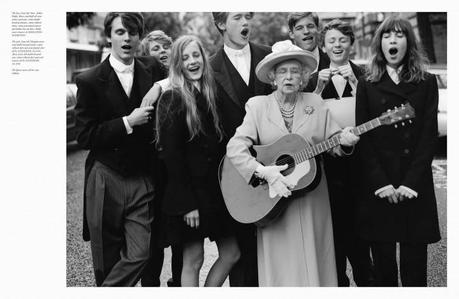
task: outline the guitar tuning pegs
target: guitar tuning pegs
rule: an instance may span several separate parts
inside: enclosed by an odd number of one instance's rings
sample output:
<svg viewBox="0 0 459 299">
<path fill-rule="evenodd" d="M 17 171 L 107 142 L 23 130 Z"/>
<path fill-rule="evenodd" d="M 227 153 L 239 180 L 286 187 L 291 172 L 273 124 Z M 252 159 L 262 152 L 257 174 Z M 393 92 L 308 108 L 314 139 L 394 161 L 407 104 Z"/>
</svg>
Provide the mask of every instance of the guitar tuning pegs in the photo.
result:
<svg viewBox="0 0 459 299">
<path fill-rule="evenodd" d="M 388 109 L 387 108 L 387 112 L 390 112 L 392 110 Z"/>
<path fill-rule="evenodd" d="M 397 128 L 398 127 L 396 123 L 394 126 L 394 128 Z"/>
<path fill-rule="evenodd" d="M 405 124 L 406 123 L 402 122 L 402 126 L 405 126 Z"/>
<path fill-rule="evenodd" d="M 409 121 L 410 125 L 412 122 L 411 118 Z"/>
<path fill-rule="evenodd" d="M 400 106 L 405 107 L 405 105 L 403 104 Z"/>
</svg>

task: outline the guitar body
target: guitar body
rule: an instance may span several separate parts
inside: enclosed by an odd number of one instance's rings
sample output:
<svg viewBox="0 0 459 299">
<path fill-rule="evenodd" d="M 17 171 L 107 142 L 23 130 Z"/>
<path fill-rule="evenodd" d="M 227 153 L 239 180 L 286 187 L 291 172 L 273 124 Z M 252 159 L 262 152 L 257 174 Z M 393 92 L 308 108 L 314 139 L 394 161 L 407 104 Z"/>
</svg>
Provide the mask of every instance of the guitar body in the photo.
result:
<svg viewBox="0 0 459 299">
<path fill-rule="evenodd" d="M 255 187 L 247 183 L 227 157 L 222 160 L 220 167 L 220 184 L 224 200 L 229 212 L 234 219 L 242 223 L 254 223 L 260 226 L 264 226 L 268 224 L 278 216 L 283 211 L 290 200 L 302 190 L 306 191 L 314 189 L 320 181 L 320 168 L 318 168 L 315 158 L 304 161 L 300 163 L 296 163 L 292 157 L 294 154 L 303 150 L 310 146 L 301 135 L 294 134 L 290 134 L 282 137 L 274 143 L 270 145 L 258 146 L 254 146 L 256 154 L 257 161 L 264 165 L 271 165 L 275 164 L 280 165 L 293 162 L 294 166 L 282 172 L 282 173 L 291 183 L 296 185 L 290 198 L 285 198 L 278 196 L 274 198 L 269 198 L 269 189 L 267 183 L 262 183 Z"/>
</svg>

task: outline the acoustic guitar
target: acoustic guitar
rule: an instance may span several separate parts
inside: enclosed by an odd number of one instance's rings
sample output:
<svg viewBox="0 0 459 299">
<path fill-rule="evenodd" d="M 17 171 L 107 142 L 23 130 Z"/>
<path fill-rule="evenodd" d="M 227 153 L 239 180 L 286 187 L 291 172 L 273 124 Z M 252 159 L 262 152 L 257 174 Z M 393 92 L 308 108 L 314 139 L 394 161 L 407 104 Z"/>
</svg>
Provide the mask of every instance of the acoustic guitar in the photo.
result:
<svg viewBox="0 0 459 299">
<path fill-rule="evenodd" d="M 220 164 L 219 175 L 220 185 L 226 206 L 231 216 L 240 223 L 253 223 L 262 227 L 272 222 L 286 207 L 289 202 L 297 193 L 310 191 L 316 187 L 320 180 L 320 169 L 317 165 L 315 157 L 324 152 L 340 144 L 340 137 L 336 135 L 324 141 L 314 145 L 308 144 L 304 138 L 297 134 L 288 134 L 269 145 L 253 146 L 257 161 L 264 165 L 281 165 L 288 164 L 288 168 L 281 172 L 291 184 L 295 185 L 291 197 L 285 198 L 278 195 L 272 198 L 267 182 L 263 181 L 255 186 L 248 184 L 225 155 Z M 353 133 L 358 136 L 383 125 L 392 125 L 396 127 L 400 121 L 405 126 L 404 120 L 410 120 L 415 117 L 415 112 L 413 107 L 408 103 L 400 107 L 389 110 L 380 116 L 354 128 Z"/>
</svg>

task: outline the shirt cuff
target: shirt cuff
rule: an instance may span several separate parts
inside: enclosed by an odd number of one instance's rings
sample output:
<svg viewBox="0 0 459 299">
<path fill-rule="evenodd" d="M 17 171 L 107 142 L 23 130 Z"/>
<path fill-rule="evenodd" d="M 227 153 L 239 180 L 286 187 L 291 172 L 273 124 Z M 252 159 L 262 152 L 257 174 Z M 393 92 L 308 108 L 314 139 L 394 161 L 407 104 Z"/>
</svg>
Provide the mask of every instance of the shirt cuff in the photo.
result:
<svg viewBox="0 0 459 299">
<path fill-rule="evenodd" d="M 127 134 L 130 135 L 128 134 L 132 134 L 133 130 L 131 126 L 129 124 L 127 120 L 127 116 L 125 116 L 121 119 L 123 119 L 123 122 L 125 126 Z"/>
<path fill-rule="evenodd" d="M 377 196 L 378 194 L 390 188 L 394 188 L 392 184 L 390 185 L 388 185 L 383 187 L 376 190 L 374 194 Z"/>
<path fill-rule="evenodd" d="M 406 191 L 410 193 L 416 197 L 418 197 L 418 193 L 415 191 L 405 186 L 402 185 L 398 188 L 402 188 L 406 190 Z"/>
</svg>

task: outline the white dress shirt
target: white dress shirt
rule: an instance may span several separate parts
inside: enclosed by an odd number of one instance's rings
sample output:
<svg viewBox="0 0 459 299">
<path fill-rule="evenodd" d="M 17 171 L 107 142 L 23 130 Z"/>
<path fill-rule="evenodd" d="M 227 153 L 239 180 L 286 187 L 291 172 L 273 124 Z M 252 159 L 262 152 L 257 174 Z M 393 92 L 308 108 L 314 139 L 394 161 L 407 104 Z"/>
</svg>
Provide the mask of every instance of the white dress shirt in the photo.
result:
<svg viewBox="0 0 459 299">
<path fill-rule="evenodd" d="M 403 67 L 403 65 L 400 66 L 396 69 L 395 69 L 390 66 L 386 64 L 386 69 L 388 74 L 394 83 L 397 85 L 400 83 L 399 74 L 401 71 Z"/>
<path fill-rule="evenodd" d="M 334 85 L 336 90 L 339 97 L 341 99 L 348 81 L 341 74 L 337 73 L 338 74 L 333 75 L 331 79 Z M 355 96 L 356 87 L 353 83 L 349 81 L 349 83 L 352 89 L 352 95 Z M 330 66 L 330 70 L 333 71 L 333 70 L 337 70 L 337 68 Z M 343 66 L 349 66 L 347 67 L 351 68 L 349 61 L 348 63 Z"/>
<path fill-rule="evenodd" d="M 223 48 L 226 54 L 246 84 L 249 85 L 250 75 L 251 56 L 250 51 L 250 47 L 248 43 L 244 48 L 239 50 L 230 48 L 225 44 Z"/>
<path fill-rule="evenodd" d="M 317 64 L 315 69 L 311 73 L 311 74 L 317 71 L 318 71 L 319 64 L 320 58 L 319 48 L 317 45 L 316 48 L 312 51 L 307 51 L 310 53 L 315 57 Z"/>
<path fill-rule="evenodd" d="M 134 60 L 130 65 L 126 65 L 119 61 L 112 55 L 110 55 L 109 60 L 110 65 L 114 70 L 117 75 L 125 93 L 129 98 L 132 88 L 134 72 Z M 133 128 L 129 124 L 125 115 L 122 119 L 126 129 L 127 134 L 131 134 L 133 132 Z"/>
</svg>

